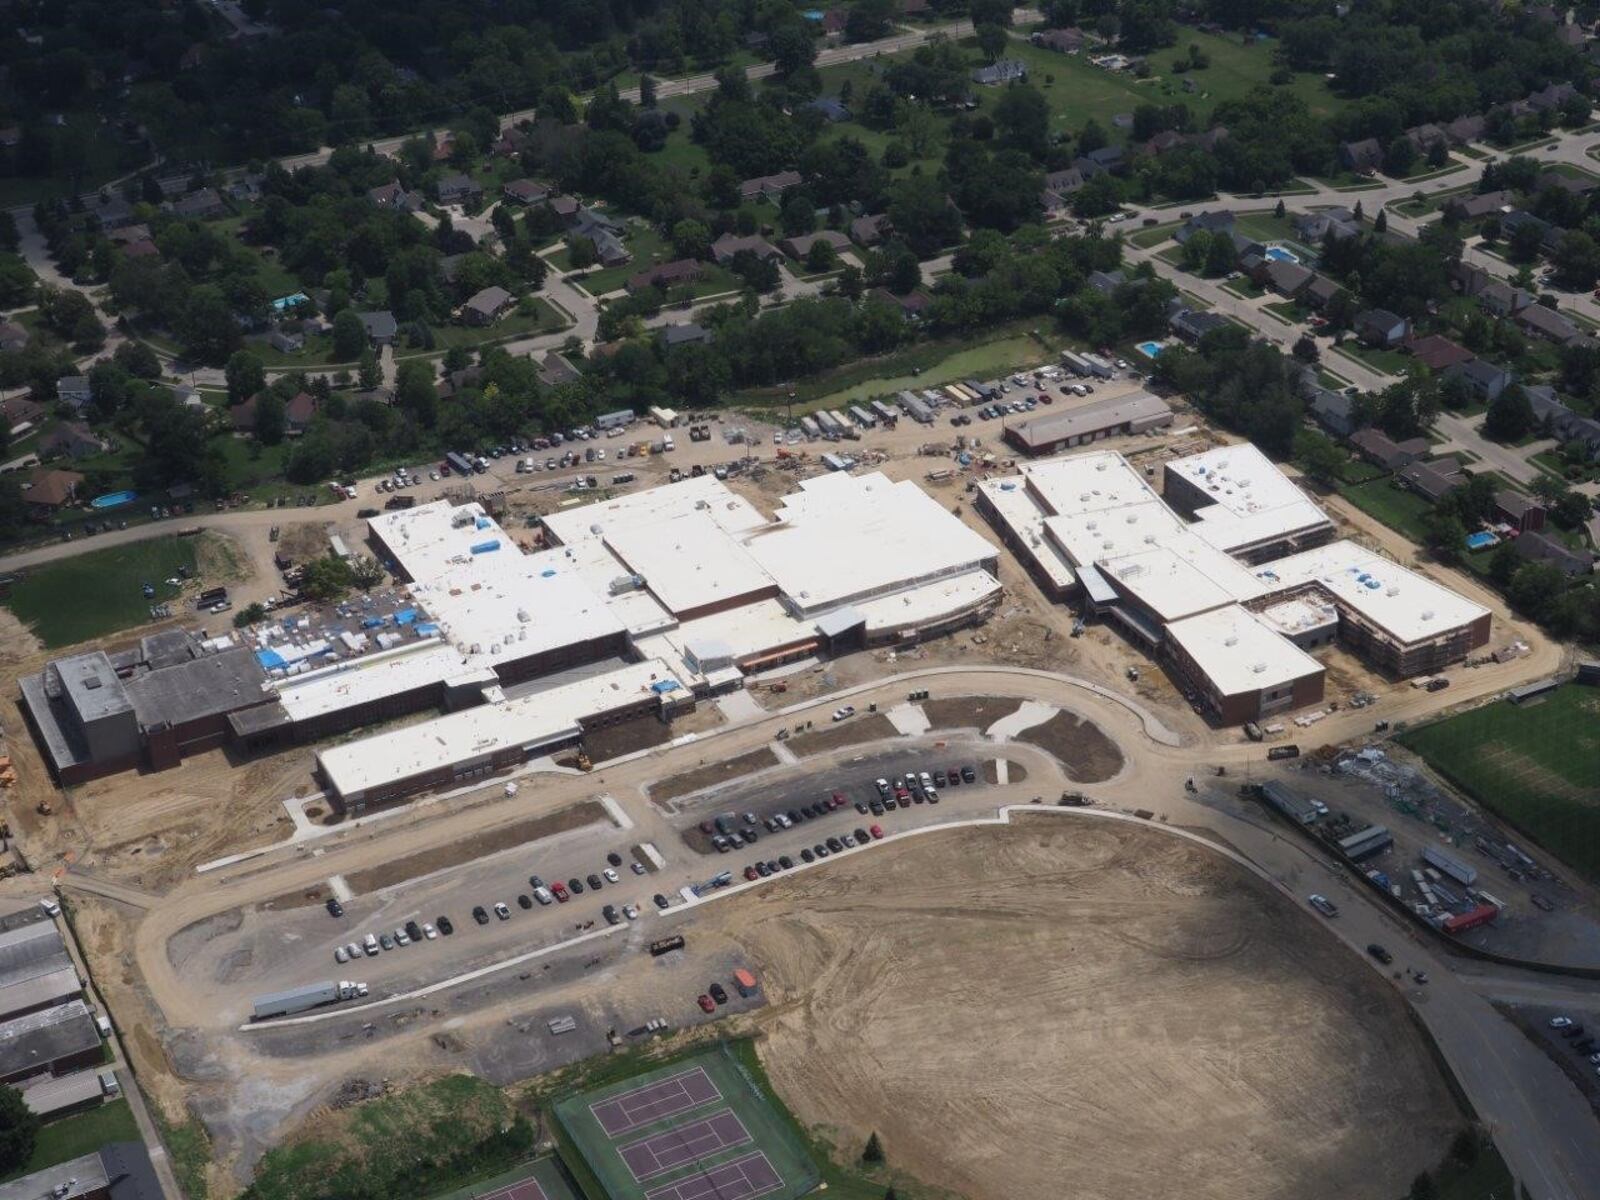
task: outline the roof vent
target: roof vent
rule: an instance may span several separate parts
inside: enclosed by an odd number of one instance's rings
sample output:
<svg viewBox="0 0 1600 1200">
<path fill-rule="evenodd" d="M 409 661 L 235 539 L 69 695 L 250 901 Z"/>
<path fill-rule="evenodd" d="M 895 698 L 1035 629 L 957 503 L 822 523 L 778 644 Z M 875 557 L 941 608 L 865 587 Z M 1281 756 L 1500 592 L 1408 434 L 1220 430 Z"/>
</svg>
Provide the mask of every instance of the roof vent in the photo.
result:
<svg viewBox="0 0 1600 1200">
<path fill-rule="evenodd" d="M 1230 635 L 1224 639 L 1224 646 L 1231 647 L 1237 645 L 1238 639 L 1236 635 Z"/>
<path fill-rule="evenodd" d="M 1265 672 L 1266 668 L 1266 663 L 1256 663 L 1251 668 L 1254 674 L 1261 674 Z"/>
</svg>

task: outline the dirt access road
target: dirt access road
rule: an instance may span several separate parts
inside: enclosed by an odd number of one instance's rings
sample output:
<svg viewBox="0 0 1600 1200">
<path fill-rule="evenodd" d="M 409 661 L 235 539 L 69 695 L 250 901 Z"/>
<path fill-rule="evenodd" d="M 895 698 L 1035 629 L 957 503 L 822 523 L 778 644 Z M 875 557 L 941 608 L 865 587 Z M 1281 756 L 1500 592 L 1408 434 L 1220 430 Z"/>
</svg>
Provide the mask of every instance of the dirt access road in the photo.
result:
<svg viewBox="0 0 1600 1200">
<path fill-rule="evenodd" d="M 1034 818 L 1010 829 L 930 834 L 827 871 L 789 879 L 697 917 L 694 936 L 732 942 L 760 968 L 773 1006 L 755 1016 L 764 1061 L 785 1100 L 850 1159 L 877 1129 L 892 1167 L 975 1200 L 1058 1200 L 1068 1178 L 1074 1200 L 1162 1195 L 1181 1176 L 1187 1197 L 1311 1199 L 1398 1195 L 1417 1172 L 1434 1165 L 1463 1121 L 1397 993 L 1313 927 L 1317 920 L 1229 861 L 1164 834 L 1134 826 Z"/>
</svg>

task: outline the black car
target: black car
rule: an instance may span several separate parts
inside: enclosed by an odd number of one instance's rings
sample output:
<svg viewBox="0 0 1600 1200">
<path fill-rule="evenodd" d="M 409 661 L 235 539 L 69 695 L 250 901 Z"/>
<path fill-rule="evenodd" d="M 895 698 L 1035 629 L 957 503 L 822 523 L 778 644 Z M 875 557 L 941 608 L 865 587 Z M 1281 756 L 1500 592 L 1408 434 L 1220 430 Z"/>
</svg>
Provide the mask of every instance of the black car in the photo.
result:
<svg viewBox="0 0 1600 1200">
<path fill-rule="evenodd" d="M 770 874 L 777 874 L 781 869 L 778 860 L 767 860 L 765 864 Z"/>
<path fill-rule="evenodd" d="M 858 800 L 855 804 L 856 811 L 861 814 L 865 815 L 869 810 L 868 804 L 866 802 Z"/>
<path fill-rule="evenodd" d="M 815 855 L 819 858 L 825 858 L 829 856 L 831 852 L 829 848 L 824 843 L 818 843 L 812 848 Z"/>
<path fill-rule="evenodd" d="M 586 878 L 586 882 L 591 889 L 597 891 L 602 889 L 604 882 L 598 874 L 590 873 Z"/>
<path fill-rule="evenodd" d="M 912 791 L 912 798 L 915 804 L 921 804 L 925 802 L 926 797 L 922 790 L 919 786 Z"/>
<path fill-rule="evenodd" d="M 932 776 L 935 787 L 943 787 L 947 786 L 947 776 L 945 771 L 941 770 L 936 770 Z"/>
<path fill-rule="evenodd" d="M 781 855 L 777 861 L 780 868 L 784 870 L 792 869 L 794 865 L 793 859 L 786 855 Z"/>
<path fill-rule="evenodd" d="M 1386 948 L 1379 944 L 1374 943 L 1367 946 L 1367 951 L 1369 955 L 1382 964 L 1390 964 L 1393 960 L 1393 956 Z"/>
<path fill-rule="evenodd" d="M 806 819 L 806 815 L 798 809 L 790 809 L 786 814 L 792 824 L 797 824 Z"/>
<path fill-rule="evenodd" d="M 970 765 L 966 765 L 961 768 L 960 775 L 963 782 L 968 783 L 973 783 L 976 779 L 976 773 L 974 768 Z"/>
<path fill-rule="evenodd" d="M 615 925 L 619 924 L 621 920 L 616 908 L 613 904 L 608 904 L 603 907 L 602 913 L 608 924 Z"/>
<path fill-rule="evenodd" d="M 414 919 L 406 921 L 404 928 L 407 934 L 414 942 L 420 942 L 424 940 L 422 931 L 417 921 Z"/>
<path fill-rule="evenodd" d="M 863 845 L 871 840 L 869 833 L 863 828 L 858 828 L 854 830 L 854 835 L 858 843 Z"/>
<path fill-rule="evenodd" d="M 743 832 L 743 837 L 745 845 L 754 845 L 758 840 L 758 834 L 754 828 L 746 828 Z"/>
<path fill-rule="evenodd" d="M 713 982 L 708 989 L 708 992 L 718 1006 L 728 1003 L 728 994 L 721 984 L 717 982 Z"/>
<path fill-rule="evenodd" d="M 668 899 L 664 894 L 656 893 L 653 898 L 654 902 L 659 909 L 665 909 L 670 906 Z"/>
<path fill-rule="evenodd" d="M 395 944 L 390 934 L 386 932 L 379 936 L 380 944 L 383 950 L 390 950 L 394 948 Z"/>
<path fill-rule="evenodd" d="M 330 897 L 325 904 L 329 915 L 335 918 L 339 918 L 343 916 L 344 911 L 342 905 L 336 897 Z"/>
<path fill-rule="evenodd" d="M 610 865 L 614 867 L 618 867 L 622 865 L 623 859 L 619 853 L 614 851 L 607 854 L 607 860 Z"/>
<path fill-rule="evenodd" d="M 570 892 L 574 895 L 581 894 L 584 890 L 583 882 L 579 879 L 575 877 L 568 880 L 568 887 Z"/>
<path fill-rule="evenodd" d="M 440 933 L 446 936 L 453 934 L 454 928 L 453 924 L 446 915 L 441 915 L 437 918 L 436 925 Z"/>
<path fill-rule="evenodd" d="M 875 816 L 881 816 L 885 811 L 883 803 L 878 800 L 874 800 L 869 806 L 870 813 Z"/>
<path fill-rule="evenodd" d="M 814 862 L 816 857 L 813 851 L 808 848 L 802 848 L 800 852 L 800 857 L 803 862 L 809 863 Z"/>
<path fill-rule="evenodd" d="M 843 843 L 836 837 L 828 837 L 825 844 L 830 851 L 836 853 L 841 852 L 844 848 Z"/>
<path fill-rule="evenodd" d="M 766 877 L 772 873 L 765 862 L 758 862 L 753 865 L 759 877 Z"/>
<path fill-rule="evenodd" d="M 486 925 L 489 921 L 489 917 L 486 909 L 480 905 L 474 907 L 472 911 L 472 915 L 475 921 L 481 925 Z"/>
<path fill-rule="evenodd" d="M 545 885 L 541 877 L 535 874 L 529 876 L 529 882 L 530 888 L 536 891 Z"/>
<path fill-rule="evenodd" d="M 518 894 L 517 901 L 519 907 L 525 910 L 530 910 L 533 906 L 533 900 L 526 894 Z"/>
</svg>

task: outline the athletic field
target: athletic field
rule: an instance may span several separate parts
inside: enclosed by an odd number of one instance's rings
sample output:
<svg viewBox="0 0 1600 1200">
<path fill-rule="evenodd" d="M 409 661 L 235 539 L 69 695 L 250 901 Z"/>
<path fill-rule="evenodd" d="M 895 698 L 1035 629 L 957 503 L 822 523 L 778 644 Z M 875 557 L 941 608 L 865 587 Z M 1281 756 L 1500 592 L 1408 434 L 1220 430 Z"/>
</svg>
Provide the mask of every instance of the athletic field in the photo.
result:
<svg viewBox="0 0 1600 1200">
<path fill-rule="evenodd" d="M 792 1200 L 814 1189 L 821 1179 L 816 1168 L 773 1104 L 724 1045 L 719 1046 L 619 1081 L 562 1098 L 553 1107 L 557 1122 L 605 1195 L 594 1200 Z M 536 1197 L 511 1197 L 506 1200 L 540 1200 Z"/>
<path fill-rule="evenodd" d="M 1600 880 L 1600 688 L 1570 684 L 1519 705 L 1504 700 L 1403 734 L 1400 740 L 1487 809 L 1499 815 L 1551 853 L 1593 879 Z"/>
</svg>

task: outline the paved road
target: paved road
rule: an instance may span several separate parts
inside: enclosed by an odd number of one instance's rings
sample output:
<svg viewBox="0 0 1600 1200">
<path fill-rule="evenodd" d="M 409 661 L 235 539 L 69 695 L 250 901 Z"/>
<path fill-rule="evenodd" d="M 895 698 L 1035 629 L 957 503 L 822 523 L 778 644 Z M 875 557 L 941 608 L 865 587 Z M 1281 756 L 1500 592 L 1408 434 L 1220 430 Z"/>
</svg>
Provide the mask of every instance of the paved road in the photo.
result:
<svg viewBox="0 0 1600 1200">
<path fill-rule="evenodd" d="M 1542 477 L 1546 474 L 1529 461 L 1534 455 L 1558 445 L 1554 439 L 1543 439 L 1520 446 L 1509 446 L 1489 440 L 1481 432 L 1483 417 L 1464 417 L 1448 412 L 1441 412 L 1435 422 L 1435 430 L 1449 439 L 1443 450 L 1464 449 L 1480 459 L 1473 468 L 1495 470 L 1517 481 L 1526 483 Z"/>
</svg>

